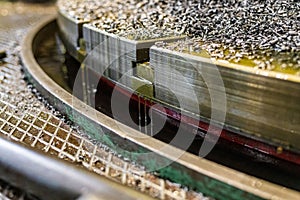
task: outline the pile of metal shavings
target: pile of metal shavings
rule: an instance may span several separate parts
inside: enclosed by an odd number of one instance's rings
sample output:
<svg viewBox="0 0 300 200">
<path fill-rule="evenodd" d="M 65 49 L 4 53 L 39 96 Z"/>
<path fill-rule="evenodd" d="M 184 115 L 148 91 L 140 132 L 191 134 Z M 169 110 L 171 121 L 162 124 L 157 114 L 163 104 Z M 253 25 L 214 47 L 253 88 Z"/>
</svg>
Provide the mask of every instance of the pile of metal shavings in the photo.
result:
<svg viewBox="0 0 300 200">
<path fill-rule="evenodd" d="M 0 60 L 0 135 L 8 138 L 12 140 L 26 145 L 70 162 L 113 180 L 141 191 L 159 199 L 196 199 L 209 200 L 210 198 L 190 190 L 179 185 L 160 178 L 154 174 L 146 172 L 143 167 L 135 164 L 111 151 L 110 149 L 90 139 L 76 127 L 49 104 L 39 94 L 36 89 L 26 83 L 20 62 L 19 55 L 21 48 L 19 44 L 28 30 L 46 14 L 55 13 L 54 7 L 42 7 L 34 5 L 6 3 L 0 3 L 0 13 L 5 13 L 5 15 L 0 16 L 0 50 L 4 50 L 7 56 Z M 16 199 L 19 193 L 19 190 L 10 186 L 8 182 L 0 186 L 5 190 L 0 190 L 0 198 L 7 199 Z M 36 199 L 30 197 L 23 191 L 20 198 L 27 199 Z M 17 5 L 23 5 L 21 14 L 16 11 Z M 10 14 L 6 14 L 8 10 Z"/>
<path fill-rule="evenodd" d="M 178 25 L 177 27 L 174 19 L 167 11 L 167 1 L 157 0 L 125 0 L 127 1 L 119 0 L 112 1 L 104 0 L 99 1 L 95 0 L 79 0 L 67 1 L 59 0 L 58 5 L 59 9 L 75 19 L 84 21 L 88 21 L 95 27 L 110 33 L 112 33 L 125 38 L 136 40 L 143 40 L 161 38 L 183 35 L 183 29 Z"/>
<path fill-rule="evenodd" d="M 174 0 L 170 1 L 162 0 L 152 0 L 148 1 L 144 0 L 112 1 L 102 0 L 98 1 L 94 0 L 79 0 L 67 1 L 59 0 L 59 9 L 66 11 L 73 18 L 89 21 L 94 26 L 100 29 L 129 39 L 140 40 L 159 38 L 188 34 L 192 39 L 188 43 L 196 42 L 194 43 L 196 49 L 200 48 L 206 50 L 212 58 L 219 59 L 254 67 L 258 69 L 262 69 L 278 71 L 291 74 L 300 75 L 300 2 L 296 0 L 268 0 L 264 1 L 254 0 L 227 0 L 223 1 L 217 0 Z"/>
<path fill-rule="evenodd" d="M 227 0 L 223 1 L 217 0 L 188 0 L 184 1 L 178 0 L 169 1 L 168 6 L 172 15 L 176 18 L 175 22 L 180 24 L 186 28 L 186 33 L 194 39 L 184 41 L 184 45 L 193 52 L 199 52 L 199 48 L 206 50 L 212 58 L 221 59 L 254 67 L 261 69 L 280 71 L 287 73 L 300 75 L 300 2 L 296 0 L 268 0 L 264 1 L 254 0 Z M 167 48 L 173 48 L 172 45 Z M 181 47 L 178 49 L 185 49 Z"/>
</svg>

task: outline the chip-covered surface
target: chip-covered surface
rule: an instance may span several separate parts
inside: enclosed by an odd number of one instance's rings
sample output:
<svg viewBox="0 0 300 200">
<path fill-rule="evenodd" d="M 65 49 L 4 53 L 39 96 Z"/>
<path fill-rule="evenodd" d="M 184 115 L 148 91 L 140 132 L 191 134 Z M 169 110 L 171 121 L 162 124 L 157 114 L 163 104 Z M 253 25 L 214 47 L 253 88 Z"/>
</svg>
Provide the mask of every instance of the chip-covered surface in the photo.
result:
<svg viewBox="0 0 300 200">
<path fill-rule="evenodd" d="M 25 81 L 19 56 L 21 48 L 20 43 L 23 37 L 32 26 L 42 20 L 54 15 L 56 11 L 54 6 L 17 3 L 7 3 L 1 2 L 0 14 L 1 12 L 0 21 L 1 34 L 0 41 L 0 49 L 4 51 L 6 55 L 0 61 L 0 136 L 4 137 L 31 148 L 37 151 L 42 151 L 50 155 L 67 161 L 90 171 L 95 172 L 95 176 L 100 175 L 141 191 L 152 196 L 164 199 L 209 199 L 202 194 L 187 190 L 179 185 L 160 178 L 150 173 L 145 172 L 144 168 L 131 163 L 128 159 L 123 158 L 98 142 L 91 140 L 82 132 L 72 125 L 56 110 L 38 95 L 38 91 Z M 17 189 L 5 182 L 1 182 L 0 198 L 5 199 L 35 199 L 35 197 Z"/>
</svg>

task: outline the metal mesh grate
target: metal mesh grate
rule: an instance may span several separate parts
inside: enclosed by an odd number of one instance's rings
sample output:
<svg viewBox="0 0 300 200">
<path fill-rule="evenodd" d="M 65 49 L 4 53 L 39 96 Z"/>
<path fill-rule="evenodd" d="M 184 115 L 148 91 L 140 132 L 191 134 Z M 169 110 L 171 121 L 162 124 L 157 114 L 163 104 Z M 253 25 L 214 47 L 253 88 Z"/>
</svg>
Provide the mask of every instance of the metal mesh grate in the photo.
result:
<svg viewBox="0 0 300 200">
<path fill-rule="evenodd" d="M 106 150 L 95 145 L 90 141 L 81 136 L 51 113 L 34 108 L 26 109 L 21 112 L 17 108 L 7 101 L 0 100 L 0 127 L 1 133 L 16 141 L 21 142 L 27 145 L 63 159 L 83 166 L 96 173 L 107 177 L 123 184 L 134 187 L 155 197 L 163 199 L 184 199 L 188 196 L 195 197 L 195 193 L 188 193 L 186 189 L 183 189 L 170 182 L 158 178 L 151 174 L 145 172 L 142 168 L 131 164 L 121 159 L 117 156 Z"/>
<path fill-rule="evenodd" d="M 23 79 L 18 53 L 20 49 L 19 44 L 20 40 L 28 28 L 41 18 L 43 13 L 52 13 L 56 11 L 53 7 L 47 8 L 43 8 L 36 6 L 22 4 L 22 12 L 19 12 L 20 8 L 19 4 L 3 4 L 0 10 L 2 17 L 0 17 L 1 26 L 0 49 L 6 49 L 8 56 L 0 64 L 0 134 L 1 134 L 11 139 L 25 144 L 35 149 L 41 150 L 49 154 L 82 166 L 96 173 L 149 194 L 160 199 L 207 199 L 200 193 L 196 193 L 188 190 L 168 181 L 164 180 L 144 171 L 142 167 L 136 166 L 112 153 L 107 149 L 102 148 L 94 144 L 56 116 L 56 114 L 46 108 L 41 102 L 39 98 L 35 97 Z M 0 191 L 0 199 L 17 199 L 11 197 L 8 188 Z M 23 192 L 19 199 L 26 199 Z M 14 11 L 17 15 L 12 15 Z M 17 192 L 20 190 L 13 190 Z"/>
</svg>

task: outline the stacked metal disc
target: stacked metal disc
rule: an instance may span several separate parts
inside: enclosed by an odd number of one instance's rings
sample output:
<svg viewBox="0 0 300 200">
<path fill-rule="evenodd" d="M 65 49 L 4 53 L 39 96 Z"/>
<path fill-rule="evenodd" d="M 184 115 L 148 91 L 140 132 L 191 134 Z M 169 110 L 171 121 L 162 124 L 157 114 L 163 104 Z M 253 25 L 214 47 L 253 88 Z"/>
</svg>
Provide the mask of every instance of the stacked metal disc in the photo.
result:
<svg viewBox="0 0 300 200">
<path fill-rule="evenodd" d="M 300 100 L 299 75 L 300 38 L 299 21 L 300 2 L 291 0 L 285 1 L 268 0 L 263 2 L 259 1 L 215 1 L 207 0 L 203 1 L 189 0 L 185 2 L 179 1 L 139 1 L 135 0 L 125 1 L 96 1 L 74 0 L 72 5 L 64 1 L 59 1 L 60 14 L 58 18 L 59 26 L 66 44 L 70 44 L 76 51 L 73 56 L 78 58 L 78 50 L 84 50 L 88 54 L 85 64 L 96 72 L 102 74 L 131 88 L 144 83 L 150 85 L 154 82 L 155 87 L 151 89 L 155 98 L 172 106 L 178 107 L 192 116 L 197 116 L 199 110 L 202 117 L 210 118 L 213 109 L 221 113 L 226 112 L 225 127 L 249 136 L 257 136 L 262 139 L 271 140 L 277 144 L 299 149 L 300 143 L 300 108 L 298 104 Z M 225 88 L 227 110 L 212 107 L 212 101 L 220 103 Z M 191 37 L 181 42 L 167 44 L 160 41 L 170 42 L 180 39 L 180 36 L 185 34 Z M 221 84 L 214 82 L 218 77 L 209 70 L 217 69 L 222 80 Z M 148 60 L 150 55 L 150 66 L 139 64 Z M 157 47 L 150 47 L 157 41 Z M 74 20 L 66 22 L 68 17 Z M 213 101 L 211 94 L 215 94 Z M 125 78 L 119 79 L 125 74 Z"/>
<path fill-rule="evenodd" d="M 227 98 L 223 104 L 227 104 L 225 125 L 230 129 L 271 141 L 281 145 L 288 145 L 292 148 L 299 149 L 300 127 L 299 104 L 300 100 L 299 89 L 299 74 L 300 38 L 299 19 L 300 3 L 296 1 L 275 1 L 271 0 L 263 2 L 255 1 L 195 1 L 191 0 L 184 3 L 177 1 L 168 2 L 173 15 L 177 17 L 175 21 L 180 22 L 186 27 L 186 32 L 194 38 L 169 44 L 158 43 L 156 47 L 151 48 L 150 55 L 150 63 L 155 72 L 155 97 L 173 105 L 181 99 L 181 109 L 189 111 L 197 115 L 198 107 L 201 115 L 210 118 L 212 109 L 219 109 L 212 106 L 213 101 L 217 100 L 222 91 L 218 83 L 209 84 L 210 81 L 218 80 L 209 72 L 215 68 L 220 72 L 220 76 L 224 84 Z M 212 92 L 217 96 L 212 100 Z M 172 92 L 165 89 L 172 88 Z M 212 59 L 204 59 L 205 56 Z"/>
<path fill-rule="evenodd" d="M 220 112 L 226 112 L 226 119 L 225 123 L 227 127 L 239 132 L 262 138 L 277 143 L 285 143 L 297 149 L 300 145 L 300 128 L 299 124 L 300 120 L 300 91 L 299 82 L 285 80 L 280 78 L 282 74 L 278 73 L 278 78 L 272 77 L 257 75 L 254 70 L 252 72 L 236 68 L 230 65 L 226 65 L 202 57 L 196 56 L 186 52 L 172 51 L 166 48 L 156 47 L 152 47 L 150 53 L 150 63 L 154 70 L 155 97 L 172 105 L 179 100 L 181 109 L 194 113 L 196 116 L 199 107 L 201 116 L 211 118 L 211 112 L 214 108 Z M 217 105 L 223 102 L 217 102 L 221 99 L 223 92 L 226 92 L 226 101 L 222 103 L 228 108 L 222 110 L 213 106 L 213 102 Z M 168 92 L 163 88 L 172 89 L 172 92 Z"/>
</svg>

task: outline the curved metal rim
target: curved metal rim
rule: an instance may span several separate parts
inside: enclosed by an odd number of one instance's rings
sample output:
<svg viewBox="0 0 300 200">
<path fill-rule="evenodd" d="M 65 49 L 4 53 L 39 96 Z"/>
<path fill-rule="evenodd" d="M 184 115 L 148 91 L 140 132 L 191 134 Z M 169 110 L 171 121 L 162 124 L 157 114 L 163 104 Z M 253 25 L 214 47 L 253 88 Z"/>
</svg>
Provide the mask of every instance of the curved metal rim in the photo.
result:
<svg viewBox="0 0 300 200">
<path fill-rule="evenodd" d="M 60 99 L 61 104 L 67 105 L 71 107 L 81 114 L 83 117 L 88 118 L 119 135 L 121 137 L 131 141 L 159 155 L 175 160 L 171 155 L 164 155 L 158 150 L 164 143 L 122 124 L 117 124 L 125 129 L 120 130 L 116 125 L 113 119 L 97 111 L 95 116 L 95 109 L 85 105 L 84 103 L 79 100 L 75 101 L 79 104 L 74 108 L 72 102 L 74 97 L 69 93 L 63 89 L 52 80 L 47 75 L 39 66 L 34 57 L 32 49 L 32 45 L 35 37 L 42 28 L 56 19 L 52 16 L 47 19 L 42 21 L 28 33 L 22 43 L 21 58 L 25 68 L 37 82 L 55 98 Z M 191 169 L 232 186 L 265 199 L 299 199 L 300 195 L 300 192 L 295 191 L 245 174 L 229 168 L 196 156 L 174 147 L 170 147 L 170 151 L 182 153 L 182 156 L 178 159 L 176 158 L 176 162 Z M 121 130 L 127 130 L 131 132 L 130 135 Z M 132 137 L 132 135 L 136 135 L 136 137 Z"/>
</svg>

